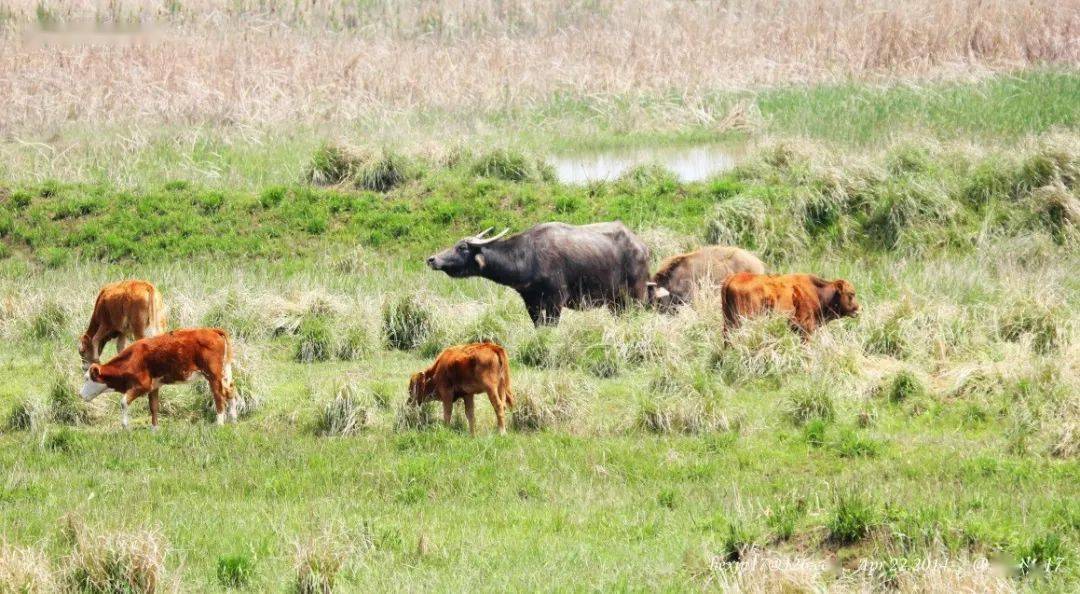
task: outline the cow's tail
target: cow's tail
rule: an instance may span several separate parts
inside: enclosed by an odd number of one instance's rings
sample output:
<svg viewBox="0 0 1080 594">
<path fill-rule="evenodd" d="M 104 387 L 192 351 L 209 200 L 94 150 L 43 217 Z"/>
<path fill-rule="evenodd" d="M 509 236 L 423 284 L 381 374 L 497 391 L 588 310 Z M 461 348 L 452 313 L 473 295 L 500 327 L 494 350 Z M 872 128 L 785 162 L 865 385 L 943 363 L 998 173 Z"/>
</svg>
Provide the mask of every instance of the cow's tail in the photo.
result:
<svg viewBox="0 0 1080 594">
<path fill-rule="evenodd" d="M 150 304 L 150 324 L 155 330 L 154 335 L 159 335 L 165 332 L 166 327 L 165 316 L 166 312 L 164 303 L 159 290 L 153 285 L 151 285 Z"/>
<path fill-rule="evenodd" d="M 144 333 L 146 337 L 150 337 L 157 336 L 163 333 L 164 329 L 159 317 L 162 312 L 163 304 L 156 286 L 150 284 L 147 296 L 147 318 Z"/>
<path fill-rule="evenodd" d="M 233 390 L 233 352 L 230 339 L 228 335 L 224 330 L 216 329 L 224 343 L 222 369 L 222 383 L 227 393 L 232 394 Z"/>
<path fill-rule="evenodd" d="M 514 408 L 514 399 L 510 383 L 510 368 L 508 358 L 505 349 L 499 348 L 497 351 L 500 364 L 499 385 L 500 394 L 508 406 Z"/>
</svg>

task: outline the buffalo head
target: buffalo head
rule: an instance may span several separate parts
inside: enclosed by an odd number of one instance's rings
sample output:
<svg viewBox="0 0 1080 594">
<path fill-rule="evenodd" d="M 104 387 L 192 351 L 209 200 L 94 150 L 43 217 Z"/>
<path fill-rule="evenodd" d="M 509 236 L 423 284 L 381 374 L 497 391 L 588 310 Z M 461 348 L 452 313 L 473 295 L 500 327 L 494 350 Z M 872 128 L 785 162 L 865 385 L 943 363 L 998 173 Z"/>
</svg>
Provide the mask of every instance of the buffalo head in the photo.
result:
<svg viewBox="0 0 1080 594">
<path fill-rule="evenodd" d="M 427 262 L 428 266 L 435 270 L 440 270 L 452 277 L 462 277 L 475 276 L 479 274 L 484 265 L 483 257 L 480 255 L 481 247 L 499 239 L 507 233 L 509 229 L 505 229 L 494 237 L 487 238 L 483 237 L 493 228 L 489 228 L 475 236 L 462 239 L 453 246 L 428 258 Z"/>
</svg>

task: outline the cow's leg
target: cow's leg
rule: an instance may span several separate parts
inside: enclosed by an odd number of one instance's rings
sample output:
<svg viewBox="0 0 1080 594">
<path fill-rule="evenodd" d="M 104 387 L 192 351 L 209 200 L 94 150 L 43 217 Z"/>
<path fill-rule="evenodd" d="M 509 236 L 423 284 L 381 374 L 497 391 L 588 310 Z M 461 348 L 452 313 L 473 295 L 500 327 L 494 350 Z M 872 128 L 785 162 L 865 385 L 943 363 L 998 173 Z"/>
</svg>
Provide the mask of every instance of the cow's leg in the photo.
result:
<svg viewBox="0 0 1080 594">
<path fill-rule="evenodd" d="M 475 436 L 475 403 L 473 394 L 468 394 L 464 396 L 465 413 L 468 423 L 470 434 Z"/>
<path fill-rule="evenodd" d="M 225 421 L 226 410 L 227 392 L 220 376 L 220 375 L 208 376 L 208 381 L 214 400 L 216 415 L 216 424 L 220 426 L 224 425 Z"/>
<path fill-rule="evenodd" d="M 121 399 L 121 424 L 124 429 L 129 429 L 129 404 L 145 392 L 145 391 L 140 388 L 133 388 L 124 394 Z"/>
<path fill-rule="evenodd" d="M 445 426 L 449 427 L 451 423 L 452 410 L 454 399 L 454 392 L 441 386 L 437 390 L 439 399 L 441 400 L 443 407 L 443 420 Z"/>
<path fill-rule="evenodd" d="M 149 407 L 151 415 L 151 430 L 155 432 L 158 428 L 159 400 L 159 389 L 155 389 L 150 391 L 148 395 L 149 403 Z"/>
<path fill-rule="evenodd" d="M 498 390 L 498 387 L 494 385 L 488 385 L 485 389 L 496 415 L 498 431 L 500 435 L 505 435 L 506 431 L 505 426 L 505 421 L 504 402 Z"/>
<path fill-rule="evenodd" d="M 109 338 L 109 332 L 100 326 L 95 332 L 90 341 L 91 349 L 90 356 L 92 364 L 100 361 L 101 352 Z"/>
<path fill-rule="evenodd" d="M 118 355 L 121 352 L 126 348 L 127 344 L 127 337 L 122 333 L 116 337 L 116 351 Z"/>
</svg>

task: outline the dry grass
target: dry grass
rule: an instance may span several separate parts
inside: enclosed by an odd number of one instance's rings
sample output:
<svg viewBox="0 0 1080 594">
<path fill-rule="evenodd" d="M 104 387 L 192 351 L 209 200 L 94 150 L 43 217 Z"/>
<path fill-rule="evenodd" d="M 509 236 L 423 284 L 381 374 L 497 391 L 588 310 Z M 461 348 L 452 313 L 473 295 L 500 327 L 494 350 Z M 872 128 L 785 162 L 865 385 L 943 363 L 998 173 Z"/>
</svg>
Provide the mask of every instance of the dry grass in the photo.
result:
<svg viewBox="0 0 1080 594">
<path fill-rule="evenodd" d="M 0 541 L 0 594 L 49 594 L 58 591 L 56 579 L 47 557 L 38 549 L 16 547 Z"/>
<path fill-rule="evenodd" d="M 1016 588 L 1001 568 L 983 559 L 935 555 L 916 563 L 867 563 L 852 571 L 841 570 L 828 560 L 754 548 L 738 563 L 727 562 L 716 556 L 689 559 L 687 565 L 694 576 L 716 584 L 722 591 L 735 593 L 774 594 L 793 592 L 861 592 L 894 591 L 905 593 L 926 592 L 973 592 L 1002 593 L 1015 592 Z"/>
<path fill-rule="evenodd" d="M 107 593 L 116 592 L 129 592 L 133 594 L 152 594 L 161 590 L 166 584 L 163 579 L 164 563 L 167 547 L 160 536 L 153 532 L 136 532 L 138 533 L 77 534 L 74 550 L 67 562 L 70 585 L 78 591 Z"/>
<path fill-rule="evenodd" d="M 722 123 L 731 114 L 714 114 L 699 101 L 707 92 L 785 83 L 960 76 L 1046 64 L 1080 63 L 1080 11 L 1075 2 L 1036 0 L 1019 5 L 1006 0 L 886 1 L 815 0 L 807 2 L 596 2 L 565 5 L 529 0 L 428 1 L 411 5 L 342 2 L 276 3 L 272 13 L 263 2 L 196 1 L 177 3 L 179 11 L 170 16 L 164 3 L 135 0 L 103 4 L 63 0 L 47 3 L 47 21 L 128 22 L 137 18 L 159 26 L 139 36 L 115 37 L 119 42 L 91 44 L 49 43 L 23 29 L 33 29 L 38 1 L 16 0 L 5 7 L 10 16 L 0 27 L 0 103 L 0 133 L 48 137 L 67 122 L 250 126 L 285 122 L 400 121 L 400 114 L 426 111 L 469 113 L 531 106 L 561 94 L 593 98 L 602 117 L 607 98 L 661 94 L 679 88 L 680 100 L 659 108 L 663 117 Z M 125 137 L 133 144 L 146 140 L 137 128 Z"/>
</svg>

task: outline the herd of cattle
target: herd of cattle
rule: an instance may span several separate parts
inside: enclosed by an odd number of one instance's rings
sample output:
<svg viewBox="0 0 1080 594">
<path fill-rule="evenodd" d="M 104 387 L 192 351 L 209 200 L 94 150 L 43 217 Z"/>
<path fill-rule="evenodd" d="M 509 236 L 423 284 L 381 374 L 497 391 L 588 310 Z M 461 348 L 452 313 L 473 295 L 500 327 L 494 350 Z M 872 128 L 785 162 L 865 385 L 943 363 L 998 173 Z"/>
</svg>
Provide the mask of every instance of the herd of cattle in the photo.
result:
<svg viewBox="0 0 1080 594">
<path fill-rule="evenodd" d="M 806 336 L 826 321 L 859 313 L 853 285 L 845 280 L 828 281 L 810 274 L 767 275 L 760 259 L 738 247 L 712 246 L 667 258 L 650 278 L 647 246 L 620 221 L 579 226 L 549 222 L 505 238 L 507 230 L 488 238 L 489 229 L 426 259 L 429 266 L 456 278 L 479 276 L 517 290 L 535 326 L 557 324 L 564 308 L 608 307 L 617 312 L 636 302 L 669 313 L 692 301 L 701 288 L 719 289 L 726 330 L 745 318 L 773 310 L 787 316 L 793 329 Z M 85 382 L 80 394 L 88 401 L 109 389 L 121 393 L 122 424 L 127 428 L 129 403 L 148 394 L 152 428 L 157 428 L 160 386 L 204 378 L 209 382 L 219 424 L 224 424 L 226 412 L 235 423 L 237 408 L 232 378 L 232 351 L 226 331 L 215 328 L 195 328 L 166 331 L 165 307 L 157 289 L 150 282 L 131 280 L 108 285 L 99 292 L 87 331 L 80 339 L 79 351 L 84 363 Z M 507 353 L 493 342 L 454 346 L 443 351 L 429 368 L 413 375 L 409 382 L 409 402 L 418 405 L 436 399 L 442 402 L 444 422 L 449 423 L 454 401 L 463 399 L 470 432 L 475 432 L 473 395 L 486 393 L 494 409 L 500 434 L 505 432 L 504 410 L 513 406 Z M 104 344 L 116 339 L 118 354 L 105 364 L 98 362 Z"/>
</svg>

